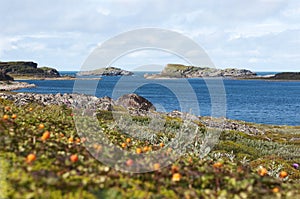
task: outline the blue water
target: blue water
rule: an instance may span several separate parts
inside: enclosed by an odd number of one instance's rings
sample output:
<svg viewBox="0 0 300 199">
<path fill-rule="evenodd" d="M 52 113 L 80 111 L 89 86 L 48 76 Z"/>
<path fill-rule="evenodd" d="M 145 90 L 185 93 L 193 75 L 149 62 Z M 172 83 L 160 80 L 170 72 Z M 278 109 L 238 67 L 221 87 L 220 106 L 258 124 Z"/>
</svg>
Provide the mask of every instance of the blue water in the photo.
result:
<svg viewBox="0 0 300 199">
<path fill-rule="evenodd" d="M 224 79 L 223 81 L 225 88 L 226 96 L 220 96 L 226 98 L 226 117 L 232 119 L 242 120 L 250 122 L 268 124 L 300 126 L 300 81 L 274 81 L 252 80 L 238 80 Z M 149 80 L 142 79 L 143 73 L 135 73 L 134 77 L 103 77 L 100 81 L 94 80 L 90 80 L 79 82 L 81 87 L 76 89 L 77 92 L 89 94 L 94 94 L 98 97 L 108 96 L 115 98 L 122 94 L 129 92 L 134 92 L 146 98 L 150 101 L 157 107 L 159 111 L 171 111 L 176 109 L 184 111 L 196 104 L 200 111 L 199 116 L 212 115 L 211 109 L 212 105 L 211 100 L 207 86 L 203 79 Z M 73 93 L 74 80 L 26 80 L 25 82 L 37 84 L 37 88 L 21 89 L 16 92 L 54 93 Z M 75 75 L 76 72 L 61 72 L 61 74 Z M 272 72 L 258 73 L 258 75 L 264 75 L 275 74 Z M 93 85 L 97 85 L 97 90 L 93 90 Z M 191 93 L 195 93 L 195 99 Z M 192 86 L 190 91 L 188 85 Z"/>
</svg>

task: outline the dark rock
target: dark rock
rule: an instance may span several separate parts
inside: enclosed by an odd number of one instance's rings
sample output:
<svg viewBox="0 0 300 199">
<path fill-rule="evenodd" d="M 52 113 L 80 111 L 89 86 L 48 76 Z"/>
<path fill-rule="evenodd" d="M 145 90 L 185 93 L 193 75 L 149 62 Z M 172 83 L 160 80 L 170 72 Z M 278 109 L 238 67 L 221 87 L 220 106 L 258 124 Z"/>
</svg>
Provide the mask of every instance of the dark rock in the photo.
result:
<svg viewBox="0 0 300 199">
<path fill-rule="evenodd" d="M 58 71 L 56 69 L 47 67 L 40 67 L 42 68 L 37 68 L 43 70 L 44 76 L 45 77 L 60 77 L 60 75 Z"/>
<path fill-rule="evenodd" d="M 276 76 L 274 76 L 269 79 L 285 80 L 300 80 L 300 72 L 284 72 L 280 73 L 274 75 Z"/>
<path fill-rule="evenodd" d="M 134 109 L 138 110 L 147 111 L 153 110 L 155 111 L 156 109 L 152 103 L 143 97 L 139 96 L 135 94 L 126 94 L 117 99 L 116 104 L 124 107 L 128 109 Z"/>
<path fill-rule="evenodd" d="M 14 79 L 10 76 L 5 73 L 5 72 L 0 70 L 0 81 L 13 81 Z"/>
<path fill-rule="evenodd" d="M 56 69 L 48 67 L 36 67 L 38 66 L 37 63 L 32 62 L 28 62 L 18 61 L 16 62 L 0 62 L 0 70 L 3 71 L 9 75 L 13 77 L 27 76 L 32 77 L 30 76 L 42 78 L 61 77 L 58 71 Z"/>
</svg>

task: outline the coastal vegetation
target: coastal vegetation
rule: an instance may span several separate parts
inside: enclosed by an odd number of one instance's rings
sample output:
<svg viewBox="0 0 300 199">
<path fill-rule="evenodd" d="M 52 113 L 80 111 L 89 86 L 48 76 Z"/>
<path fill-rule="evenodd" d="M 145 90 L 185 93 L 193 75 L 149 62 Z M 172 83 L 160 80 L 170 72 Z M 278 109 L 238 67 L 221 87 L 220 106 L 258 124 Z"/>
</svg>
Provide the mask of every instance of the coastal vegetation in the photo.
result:
<svg viewBox="0 0 300 199">
<path fill-rule="evenodd" d="M 168 166 L 164 167 L 158 163 L 149 161 L 148 166 L 156 170 L 148 173 L 134 174 L 120 171 L 116 168 L 108 166 L 96 160 L 86 148 L 90 147 L 101 155 L 115 156 L 109 153 L 103 144 L 88 145 L 100 139 L 99 132 L 89 132 L 88 136 L 80 136 L 76 130 L 74 120 L 78 119 L 85 126 L 90 126 L 89 120 L 83 120 L 86 115 L 78 115 L 69 104 L 50 104 L 46 105 L 34 100 L 18 103 L 2 97 L 16 94 L 4 93 L 0 99 L 0 184 L 0 196 L 4 198 L 127 198 L 300 198 L 300 155 L 300 127 L 262 125 L 228 120 L 227 123 L 235 124 L 233 129 L 222 129 L 219 141 L 207 157 L 200 158 L 197 142 L 193 142 L 182 155 Z M 143 131 L 150 120 L 148 115 L 133 115 L 135 133 L 143 133 L 139 136 L 133 136 L 124 132 L 120 126 L 126 126 L 126 117 L 116 123 L 110 110 L 101 108 L 95 111 L 103 135 L 119 149 L 141 155 L 165 149 L 164 157 L 173 153 L 168 143 L 174 138 L 174 134 L 182 124 L 183 120 L 175 115 L 165 115 L 165 124 L 163 129 L 155 128 Z M 209 128 L 205 122 L 207 117 L 195 122 L 199 135 L 207 134 Z M 130 159 L 120 157 L 119 163 L 129 168 L 141 164 Z M 125 110 L 125 107 L 117 106 L 117 110 Z M 248 129 L 257 129 L 256 134 Z"/>
</svg>

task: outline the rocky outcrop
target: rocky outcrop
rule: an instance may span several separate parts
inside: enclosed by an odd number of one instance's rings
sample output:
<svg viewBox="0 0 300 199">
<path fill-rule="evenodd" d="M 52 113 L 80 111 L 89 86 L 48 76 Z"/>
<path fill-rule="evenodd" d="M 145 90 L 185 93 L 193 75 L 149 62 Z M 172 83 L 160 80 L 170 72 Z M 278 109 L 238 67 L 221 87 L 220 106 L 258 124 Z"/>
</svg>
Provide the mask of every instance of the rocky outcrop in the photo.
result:
<svg viewBox="0 0 300 199">
<path fill-rule="evenodd" d="M 127 94 L 122 96 L 116 101 L 116 103 L 117 105 L 122 106 L 128 109 L 132 109 L 144 111 L 148 111 L 152 110 L 154 111 L 156 110 L 153 104 L 149 101 L 143 97 L 139 96 L 135 94 Z"/>
<path fill-rule="evenodd" d="M 44 77 L 60 77 L 60 75 L 58 71 L 56 69 L 48 67 L 42 67 L 37 69 L 42 69 L 44 73 Z"/>
<path fill-rule="evenodd" d="M 187 118 L 187 117 L 194 121 L 197 121 L 201 123 L 207 127 L 220 129 L 225 130 L 233 130 L 246 133 L 246 134 L 251 135 L 261 135 L 265 133 L 260 129 L 256 128 L 256 127 L 241 121 L 230 120 L 225 118 L 221 118 L 203 117 L 197 117 L 193 115 L 187 113 L 183 113 L 179 111 L 173 111 L 167 114 L 167 115 L 171 117 Z"/>
<path fill-rule="evenodd" d="M 133 73 L 129 71 L 123 70 L 119 68 L 113 67 L 108 67 L 106 68 L 102 68 L 90 71 L 82 71 L 76 74 L 79 76 L 128 76 L 133 75 Z"/>
<path fill-rule="evenodd" d="M 283 73 L 279 73 L 275 74 L 272 78 L 271 76 L 270 79 L 281 80 L 300 80 L 300 72 L 281 72 Z"/>
<path fill-rule="evenodd" d="M 8 75 L 3 71 L 0 70 L 0 81 L 13 81 L 14 79 Z"/>
<path fill-rule="evenodd" d="M 58 105 L 63 105 L 67 106 L 71 108 L 80 108 L 89 111 L 93 114 L 98 110 L 110 111 L 114 110 L 115 105 L 122 106 L 128 110 L 130 114 L 137 115 L 146 116 L 148 112 L 156 109 L 151 102 L 144 98 L 135 94 L 129 94 L 122 96 L 116 101 L 108 97 L 98 98 L 94 96 L 85 95 L 81 94 L 44 94 L 22 93 L 12 94 L 4 93 L 0 93 L 0 98 L 11 100 L 18 106 L 25 105 L 33 102 L 38 103 L 44 105 L 49 105 L 53 104 Z M 233 130 L 243 132 L 249 135 L 259 135 L 264 134 L 264 131 L 242 121 L 236 121 L 232 120 L 207 117 L 200 117 L 186 113 L 183 113 L 179 111 L 173 111 L 169 113 L 160 113 L 165 114 L 170 117 L 183 118 L 187 118 L 193 121 L 197 121 L 201 123 L 207 127 L 220 129 L 225 130 Z"/>
<path fill-rule="evenodd" d="M 188 78 L 207 77 L 236 77 L 234 78 L 249 77 L 256 76 L 256 74 L 248 70 L 244 69 L 220 69 L 204 67 L 188 66 L 177 64 L 168 64 L 163 70 L 161 73 L 157 74 L 150 75 L 146 74 L 145 77 L 146 78 L 152 79 L 157 78 Z"/>
<path fill-rule="evenodd" d="M 135 94 L 130 94 L 122 96 L 115 101 L 108 97 L 98 98 L 94 96 L 87 95 L 81 94 L 42 94 L 26 93 L 8 94 L 0 93 L 0 98 L 2 98 L 14 101 L 15 104 L 19 106 L 34 102 L 44 105 L 52 105 L 50 104 L 59 105 L 65 105 L 69 107 L 76 108 L 91 110 L 99 110 L 112 111 L 115 105 L 122 106 L 128 110 L 133 111 L 138 115 L 141 113 L 145 114 L 146 112 L 151 110 L 155 110 L 155 108 L 151 102 L 144 98 Z"/>
<path fill-rule="evenodd" d="M 60 75 L 58 71 L 56 69 L 48 67 L 38 67 L 38 64 L 33 62 L 27 62 L 20 61 L 16 62 L 0 62 L 0 70 L 4 71 L 4 73 L 10 75 L 8 76 L 16 77 L 18 78 L 23 76 L 30 77 L 50 78 L 56 77 L 60 77 Z"/>
<path fill-rule="evenodd" d="M 112 110 L 111 106 L 113 105 L 113 100 L 107 97 L 103 98 L 98 98 L 94 96 L 85 95 L 81 94 L 46 94 L 24 93 L 10 94 L 4 93 L 0 93 L 0 98 L 11 100 L 18 106 L 19 106 L 34 102 L 39 104 L 46 105 L 65 105 L 69 107 L 78 108 L 84 108 L 93 110 L 99 108 L 102 110 Z"/>
</svg>

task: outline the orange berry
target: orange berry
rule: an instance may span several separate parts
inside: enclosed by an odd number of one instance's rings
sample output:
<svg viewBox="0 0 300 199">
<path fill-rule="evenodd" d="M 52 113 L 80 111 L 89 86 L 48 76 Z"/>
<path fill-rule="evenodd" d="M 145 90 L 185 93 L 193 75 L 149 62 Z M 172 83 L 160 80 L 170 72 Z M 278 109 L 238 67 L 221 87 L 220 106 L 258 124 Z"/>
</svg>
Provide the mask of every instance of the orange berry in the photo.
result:
<svg viewBox="0 0 300 199">
<path fill-rule="evenodd" d="M 145 152 L 149 151 L 149 147 L 148 146 L 144 146 L 146 147 L 143 147 L 143 151 Z"/>
<path fill-rule="evenodd" d="M 74 163 L 78 161 L 78 155 L 76 154 L 74 154 L 70 156 L 71 163 L 72 162 Z"/>
<path fill-rule="evenodd" d="M 66 136 L 62 133 L 60 133 L 60 137 L 63 137 Z"/>
<path fill-rule="evenodd" d="M 172 180 L 173 182 L 177 182 L 180 181 L 181 178 L 181 174 L 179 173 L 174 173 L 172 176 Z"/>
<path fill-rule="evenodd" d="M 97 149 L 98 145 L 99 144 L 94 143 L 96 144 L 93 144 L 93 148 L 96 149 Z"/>
<path fill-rule="evenodd" d="M 45 131 L 42 136 L 42 138 L 41 136 L 42 141 L 48 140 L 46 139 L 50 138 L 50 132 L 49 131 Z"/>
<path fill-rule="evenodd" d="M 137 148 L 136 151 L 137 154 L 141 154 L 142 153 L 142 149 L 141 148 Z"/>
<path fill-rule="evenodd" d="M 239 166 L 238 168 L 237 166 L 237 172 L 239 173 L 243 173 L 244 172 L 243 167 Z"/>
<path fill-rule="evenodd" d="M 39 123 L 39 129 L 44 129 L 45 127 L 45 125 L 41 123 L 40 125 Z"/>
<path fill-rule="evenodd" d="M 5 111 L 10 111 L 11 109 L 11 107 L 9 106 L 5 106 L 4 110 L 5 108 Z"/>
<path fill-rule="evenodd" d="M 272 190 L 273 193 L 277 193 L 281 190 L 277 187 L 274 187 Z"/>
<path fill-rule="evenodd" d="M 14 113 L 11 117 L 12 119 L 16 119 L 17 117 L 16 113 L 15 115 Z"/>
<path fill-rule="evenodd" d="M 279 175 L 280 178 L 284 178 L 288 176 L 288 173 L 285 171 L 281 171 Z"/>
<path fill-rule="evenodd" d="M 130 143 L 131 141 L 130 137 L 129 139 L 128 137 L 126 140 L 127 143 Z"/>
<path fill-rule="evenodd" d="M 29 154 L 26 159 L 26 162 L 29 163 L 30 163 L 36 160 L 36 155 L 34 154 Z"/>
<path fill-rule="evenodd" d="M 81 142 L 80 138 L 76 138 L 76 143 L 80 143 Z"/>
<path fill-rule="evenodd" d="M 127 167 L 128 166 L 132 166 L 133 164 L 133 160 L 132 159 L 128 159 L 126 162 Z"/>
<path fill-rule="evenodd" d="M 213 168 L 217 169 L 222 168 L 223 164 L 224 163 L 218 162 L 217 162 L 213 164 Z"/>
<path fill-rule="evenodd" d="M 98 152 L 101 151 L 102 147 L 101 145 L 98 145 L 97 149 L 96 149 Z"/>
<path fill-rule="evenodd" d="M 179 171 L 179 167 L 175 165 L 172 165 L 171 170 L 173 174 L 178 172 Z"/>
<path fill-rule="evenodd" d="M 154 170 L 159 170 L 160 168 L 160 164 L 159 163 L 155 163 L 153 166 Z"/>
<path fill-rule="evenodd" d="M 34 109 L 31 107 L 30 106 L 29 111 L 32 111 Z"/>
<path fill-rule="evenodd" d="M 266 168 L 262 167 L 260 169 L 259 167 L 258 173 L 260 176 L 264 176 L 267 175 L 268 172 Z"/>
<path fill-rule="evenodd" d="M 9 118 L 9 116 L 7 115 L 3 115 L 3 120 L 8 120 Z"/>
<path fill-rule="evenodd" d="M 124 148 L 128 145 L 126 143 L 122 143 L 121 146 L 123 148 Z"/>
<path fill-rule="evenodd" d="M 73 143 L 74 139 L 73 137 L 70 137 L 68 140 L 69 143 Z"/>
<path fill-rule="evenodd" d="M 164 143 L 160 143 L 159 145 L 160 147 L 164 147 Z"/>
<path fill-rule="evenodd" d="M 101 151 L 102 147 L 101 145 L 95 143 L 93 146 L 93 147 L 97 152 Z"/>
</svg>

